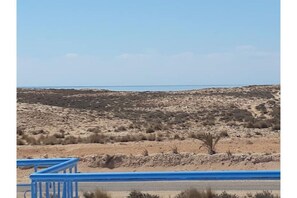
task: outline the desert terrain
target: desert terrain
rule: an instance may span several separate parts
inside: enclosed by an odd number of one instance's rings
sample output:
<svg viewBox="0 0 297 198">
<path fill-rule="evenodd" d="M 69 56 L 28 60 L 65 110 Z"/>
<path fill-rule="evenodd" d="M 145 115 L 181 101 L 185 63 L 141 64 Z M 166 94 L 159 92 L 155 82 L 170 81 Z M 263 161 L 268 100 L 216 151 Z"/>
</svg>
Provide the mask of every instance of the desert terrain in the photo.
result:
<svg viewBox="0 0 297 198">
<path fill-rule="evenodd" d="M 280 86 L 276 85 L 270 86 L 251 86 L 232 88 L 216 88 L 186 91 L 156 92 L 123 92 L 103 90 L 39 89 L 17 89 L 17 158 L 79 157 L 80 159 L 78 170 L 82 172 L 119 171 L 148 171 L 171 170 L 245 170 L 280 169 Z M 215 153 L 211 155 L 198 137 L 202 133 L 207 133 L 220 138 L 215 148 Z M 27 175 L 33 171 L 30 169 L 24 170 L 18 169 L 18 182 L 28 181 Z"/>
</svg>

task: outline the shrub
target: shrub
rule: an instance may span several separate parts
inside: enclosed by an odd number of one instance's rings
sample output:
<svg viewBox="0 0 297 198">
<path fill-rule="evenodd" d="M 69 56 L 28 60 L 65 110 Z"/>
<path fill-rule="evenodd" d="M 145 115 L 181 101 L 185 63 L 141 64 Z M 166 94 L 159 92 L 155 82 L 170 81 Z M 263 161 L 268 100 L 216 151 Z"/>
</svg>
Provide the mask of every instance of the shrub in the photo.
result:
<svg viewBox="0 0 297 198">
<path fill-rule="evenodd" d="M 214 196 L 217 198 L 238 198 L 240 197 L 234 194 L 228 194 L 228 193 L 224 191 L 224 192 L 221 193 L 221 194 Z"/>
<path fill-rule="evenodd" d="M 213 192 L 209 189 L 205 191 L 199 191 L 196 189 L 188 189 L 178 194 L 175 198 L 240 198 L 237 195 L 233 194 L 229 194 L 226 192 L 225 191 L 220 194 L 217 194 Z"/>
<path fill-rule="evenodd" d="M 39 140 L 37 140 L 33 137 L 26 135 L 21 136 L 23 137 L 23 138 L 28 144 L 33 145 L 39 145 L 40 144 Z"/>
<path fill-rule="evenodd" d="M 272 129 L 275 130 L 280 130 L 280 124 L 277 124 L 273 125 Z"/>
<path fill-rule="evenodd" d="M 143 157 L 144 156 L 148 156 L 148 150 L 146 149 L 145 148 L 142 152 Z"/>
<path fill-rule="evenodd" d="M 216 153 L 215 148 L 216 145 L 221 138 L 221 136 L 215 136 L 209 133 L 201 133 L 203 134 L 199 134 L 195 137 L 199 140 L 203 142 L 202 146 L 201 145 L 199 149 L 200 149 L 203 145 L 204 146 L 208 149 L 208 153 L 211 155 Z"/>
<path fill-rule="evenodd" d="M 47 136 L 40 141 L 42 141 L 44 145 L 54 145 L 59 144 L 62 142 L 59 140 L 54 136 Z"/>
<path fill-rule="evenodd" d="M 65 137 L 64 134 L 65 133 L 56 133 L 52 135 L 56 137 L 56 138 L 60 138 L 60 139 Z"/>
<path fill-rule="evenodd" d="M 102 134 L 94 133 L 96 134 L 93 134 L 86 138 L 86 142 L 89 143 L 104 143 L 105 136 Z"/>
<path fill-rule="evenodd" d="M 268 191 L 264 191 L 260 193 L 256 193 L 253 197 L 254 198 L 279 198 L 279 196 L 278 195 L 274 195 L 270 192 Z"/>
<path fill-rule="evenodd" d="M 84 198 L 110 198 L 112 197 L 105 192 L 98 189 L 94 192 L 87 192 L 83 193 Z"/>
<path fill-rule="evenodd" d="M 146 133 L 152 133 L 156 131 L 151 127 L 150 127 L 146 129 Z"/>
<path fill-rule="evenodd" d="M 175 198 L 215 198 L 215 194 L 209 189 L 205 191 L 199 191 L 196 189 L 190 189 L 186 190 L 178 194 Z"/>
<path fill-rule="evenodd" d="M 19 127 L 17 127 L 17 135 L 23 135 L 24 133 L 23 129 Z"/>
<path fill-rule="evenodd" d="M 23 140 L 19 139 L 17 139 L 17 145 L 25 145 L 25 142 Z"/>
<path fill-rule="evenodd" d="M 125 130 L 127 130 L 126 127 L 122 126 L 118 127 L 116 130 L 115 128 L 115 132 L 127 131 Z"/>
<path fill-rule="evenodd" d="M 143 193 L 139 191 L 134 191 L 130 192 L 130 193 L 127 198 L 161 198 L 157 195 L 152 195 L 147 193 Z"/>
<path fill-rule="evenodd" d="M 42 129 L 40 130 L 32 131 L 33 136 L 34 135 L 42 134 L 46 134 L 49 132 L 47 132 Z"/>
<path fill-rule="evenodd" d="M 178 148 L 176 146 L 172 146 L 174 147 L 171 147 L 171 150 L 173 154 L 178 154 Z"/>
<path fill-rule="evenodd" d="M 98 128 L 100 127 L 95 127 L 93 128 L 88 128 L 87 131 L 89 132 L 98 133 L 102 131 Z"/>
<path fill-rule="evenodd" d="M 155 134 L 151 134 L 147 136 L 147 140 L 151 141 L 155 141 L 156 139 L 156 138 Z"/>
<path fill-rule="evenodd" d="M 78 139 L 76 137 L 72 136 L 69 136 L 65 138 L 63 143 L 61 144 L 77 144 L 78 143 Z"/>
<path fill-rule="evenodd" d="M 176 139 L 180 140 L 180 136 L 177 134 L 175 134 L 173 138 Z"/>
<path fill-rule="evenodd" d="M 222 131 L 220 134 L 221 137 L 229 137 L 229 135 L 227 131 Z"/>
<path fill-rule="evenodd" d="M 232 153 L 229 149 L 226 153 L 229 158 L 232 157 Z"/>
</svg>

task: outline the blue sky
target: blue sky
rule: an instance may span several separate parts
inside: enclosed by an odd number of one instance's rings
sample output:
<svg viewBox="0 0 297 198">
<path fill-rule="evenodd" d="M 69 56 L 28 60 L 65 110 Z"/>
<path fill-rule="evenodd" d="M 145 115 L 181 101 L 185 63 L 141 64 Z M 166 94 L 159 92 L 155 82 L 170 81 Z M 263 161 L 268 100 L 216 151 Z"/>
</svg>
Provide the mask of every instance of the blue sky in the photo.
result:
<svg viewBox="0 0 297 198">
<path fill-rule="evenodd" d="M 72 86 L 79 85 L 83 86 L 92 85 L 140 85 L 213 84 L 276 84 L 280 82 L 280 10 L 279 0 L 165 0 L 90 0 L 86 1 L 78 0 L 48 0 L 44 1 L 30 0 L 18 0 L 17 5 L 17 82 L 18 86 Z"/>
</svg>

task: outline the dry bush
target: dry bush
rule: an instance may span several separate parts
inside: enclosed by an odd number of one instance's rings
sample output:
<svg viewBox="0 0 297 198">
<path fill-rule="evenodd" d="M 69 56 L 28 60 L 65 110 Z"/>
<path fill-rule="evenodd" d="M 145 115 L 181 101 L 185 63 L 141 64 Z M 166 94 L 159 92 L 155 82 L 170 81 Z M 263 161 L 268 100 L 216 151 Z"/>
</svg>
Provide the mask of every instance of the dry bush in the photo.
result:
<svg viewBox="0 0 297 198">
<path fill-rule="evenodd" d="M 203 134 L 199 134 L 195 137 L 199 140 L 203 142 L 202 146 L 201 145 L 199 149 L 202 147 L 203 146 L 207 148 L 208 149 L 208 153 L 211 155 L 216 153 L 215 148 L 216 145 L 221 138 L 220 134 L 219 136 L 212 135 L 211 133 L 201 133 Z"/>
<path fill-rule="evenodd" d="M 178 194 L 175 198 L 215 198 L 215 194 L 209 189 L 205 191 L 199 191 L 196 189 L 190 189 L 186 190 Z"/>
<path fill-rule="evenodd" d="M 176 146 L 172 146 L 174 147 L 171 147 L 171 150 L 173 154 L 178 154 L 179 152 L 178 153 L 178 148 Z"/>
<path fill-rule="evenodd" d="M 83 194 L 84 198 L 110 198 L 112 197 L 105 192 L 98 189 L 94 192 L 84 192 Z"/>
<path fill-rule="evenodd" d="M 155 141 L 156 139 L 156 135 L 154 134 L 150 134 L 147 136 L 147 140 L 151 141 Z"/>
<path fill-rule="evenodd" d="M 226 192 L 225 191 L 220 194 L 217 194 L 211 191 L 211 189 L 207 189 L 206 191 L 199 191 L 196 189 L 188 189 L 178 194 L 175 198 L 240 198 L 237 195 L 233 194 L 229 194 Z"/>
<path fill-rule="evenodd" d="M 25 142 L 23 140 L 19 139 L 17 139 L 17 145 L 25 145 Z"/>
<path fill-rule="evenodd" d="M 148 156 L 149 154 L 148 155 L 148 150 L 146 149 L 145 148 L 142 152 L 143 157 L 144 156 Z"/>
<path fill-rule="evenodd" d="M 139 191 L 134 191 L 130 192 L 130 193 L 127 198 L 160 198 L 160 196 L 156 195 L 152 195 L 147 193 L 143 193 Z"/>
<path fill-rule="evenodd" d="M 127 127 L 122 126 L 119 127 L 114 130 L 116 132 L 120 132 L 128 130 L 125 128 Z"/>
<path fill-rule="evenodd" d="M 17 135 L 21 135 L 20 136 L 24 134 L 24 129 L 19 127 L 17 127 Z"/>
<path fill-rule="evenodd" d="M 78 143 L 78 139 L 76 137 L 72 136 L 67 136 L 62 143 L 62 144 L 66 145 L 67 144 L 77 144 Z"/>
<path fill-rule="evenodd" d="M 233 157 L 232 156 L 232 153 L 229 149 L 226 153 L 229 158 Z"/>
<path fill-rule="evenodd" d="M 87 131 L 90 132 L 97 133 L 101 132 L 101 131 L 99 127 L 96 127 L 92 128 L 88 128 Z"/>
<path fill-rule="evenodd" d="M 156 131 L 151 127 L 150 127 L 146 129 L 146 133 L 152 133 Z"/>
<path fill-rule="evenodd" d="M 39 141 L 43 143 L 45 145 L 52 145 L 61 144 L 62 142 L 62 141 L 58 139 L 54 136 L 45 136 L 47 137 L 42 136 L 45 138 L 39 138 Z"/>
<path fill-rule="evenodd" d="M 40 143 L 40 141 L 35 139 L 35 138 L 24 134 L 22 137 L 22 139 L 26 141 L 28 143 L 26 144 L 35 145 L 39 145 Z"/>
<path fill-rule="evenodd" d="M 173 138 L 173 139 L 177 140 L 176 139 L 180 140 L 181 139 L 179 135 L 177 134 L 175 134 Z"/>
<path fill-rule="evenodd" d="M 47 132 L 42 129 L 40 130 L 33 131 L 31 132 L 33 135 L 44 134 L 48 134 L 48 132 Z"/>
<path fill-rule="evenodd" d="M 88 143 L 101 143 L 101 144 L 105 143 L 105 139 L 106 139 L 105 135 L 96 133 L 95 133 L 91 135 L 85 139 L 85 142 Z"/>
<path fill-rule="evenodd" d="M 227 131 L 222 131 L 220 134 L 220 136 L 225 138 L 229 137 L 229 135 Z"/>
<path fill-rule="evenodd" d="M 56 137 L 57 138 L 61 138 L 59 139 L 65 138 L 65 137 L 64 133 L 56 133 L 52 135 Z"/>
<path fill-rule="evenodd" d="M 248 192 L 247 196 L 244 197 L 246 198 L 279 198 L 281 197 L 277 195 L 273 195 L 271 192 L 267 191 L 262 191 L 264 192 L 257 193 L 254 195 L 253 195 L 249 193 Z"/>
</svg>

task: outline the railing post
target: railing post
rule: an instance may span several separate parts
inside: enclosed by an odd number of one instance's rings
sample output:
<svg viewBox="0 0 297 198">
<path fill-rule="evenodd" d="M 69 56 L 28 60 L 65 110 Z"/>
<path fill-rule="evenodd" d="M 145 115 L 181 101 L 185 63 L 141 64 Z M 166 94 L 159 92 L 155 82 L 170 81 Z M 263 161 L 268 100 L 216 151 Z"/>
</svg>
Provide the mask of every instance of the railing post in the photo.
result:
<svg viewBox="0 0 297 198">
<path fill-rule="evenodd" d="M 46 182 L 46 198 L 50 198 L 49 193 L 49 184 L 50 183 Z"/>
<path fill-rule="evenodd" d="M 61 182 L 58 182 L 58 198 L 60 198 L 60 188 Z"/>
<path fill-rule="evenodd" d="M 39 197 L 42 198 L 42 182 L 39 182 Z"/>
<path fill-rule="evenodd" d="M 36 191 L 35 186 L 36 188 L 35 184 L 36 182 L 35 181 L 31 181 L 31 198 L 37 198 Z"/>
<path fill-rule="evenodd" d="M 56 198 L 56 185 L 54 181 L 53 184 L 53 198 Z"/>
<path fill-rule="evenodd" d="M 78 198 L 78 182 L 75 182 L 75 197 Z M 77 163 L 74 168 L 75 173 L 77 173 Z"/>
</svg>

